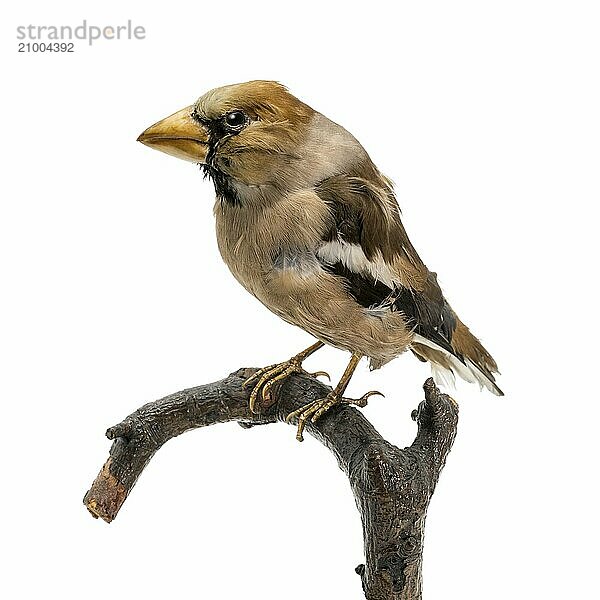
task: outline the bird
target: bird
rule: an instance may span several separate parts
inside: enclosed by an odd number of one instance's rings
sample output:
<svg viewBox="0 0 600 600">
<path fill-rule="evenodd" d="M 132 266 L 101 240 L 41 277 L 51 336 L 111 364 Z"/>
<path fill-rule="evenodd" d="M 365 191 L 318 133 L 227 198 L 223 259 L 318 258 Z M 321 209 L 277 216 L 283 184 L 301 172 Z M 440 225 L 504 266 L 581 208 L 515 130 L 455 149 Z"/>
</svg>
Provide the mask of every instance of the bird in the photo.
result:
<svg viewBox="0 0 600 600">
<path fill-rule="evenodd" d="M 151 148 L 200 165 L 203 175 L 214 183 L 216 199 L 214 211 L 219 253 L 237 281 L 277 316 L 311 334 L 318 341 L 286 361 L 259 369 L 243 383 L 251 392 L 248 407 L 255 414 L 272 405 L 273 386 L 295 373 L 305 373 L 303 361 L 325 345 L 349 352 L 351 357 L 342 377 L 329 394 L 290 413 L 286 420 L 297 423 L 296 438 L 301 442 L 307 422 L 316 423 L 331 407 L 344 403 L 365 406 L 369 397 L 381 393 L 373 390 L 354 400 L 343 395 L 360 360 L 365 357 L 376 370 L 407 351 L 431 365 L 433 379 L 440 385 L 452 384 L 456 375 L 497 395 L 504 395 L 494 380 L 498 370 L 495 360 L 453 310 L 441 291 L 436 274 L 427 268 L 408 237 L 391 180 L 381 173 L 359 141 L 349 131 L 301 101 L 278 81 L 256 80 L 215 88 L 205 93 L 194 103 L 148 127 L 137 140 Z"/>
</svg>

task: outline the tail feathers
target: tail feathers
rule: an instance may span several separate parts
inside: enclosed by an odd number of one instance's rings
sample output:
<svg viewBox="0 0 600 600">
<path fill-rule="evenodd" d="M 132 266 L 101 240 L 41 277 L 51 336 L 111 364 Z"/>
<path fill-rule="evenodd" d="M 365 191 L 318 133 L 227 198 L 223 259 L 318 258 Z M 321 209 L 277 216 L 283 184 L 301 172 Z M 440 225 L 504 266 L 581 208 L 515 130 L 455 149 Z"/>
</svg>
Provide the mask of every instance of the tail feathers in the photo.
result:
<svg viewBox="0 0 600 600">
<path fill-rule="evenodd" d="M 459 375 L 466 382 L 479 384 L 480 388 L 485 388 L 495 395 L 500 396 L 504 395 L 501 389 L 496 385 L 494 376 L 487 365 L 491 366 L 493 370 L 497 372 L 496 364 L 488 353 L 467 329 L 466 333 L 475 340 L 481 349 L 476 349 L 483 359 L 483 353 L 490 358 L 478 364 L 468 355 L 462 355 L 456 350 L 454 354 L 418 334 L 414 335 L 413 349 L 416 353 L 422 356 L 430 362 L 432 370 L 432 375 L 436 383 L 443 386 L 454 387 L 455 374 Z"/>
<path fill-rule="evenodd" d="M 431 362 L 431 370 L 432 376 L 436 385 L 446 389 L 455 389 L 455 376 L 453 370 L 443 367 L 438 364 Z"/>
<path fill-rule="evenodd" d="M 495 382 L 495 378 L 492 373 L 480 367 L 468 358 L 464 359 L 470 371 L 474 376 L 481 389 L 484 387 L 496 396 L 504 396 L 504 393 Z"/>
</svg>

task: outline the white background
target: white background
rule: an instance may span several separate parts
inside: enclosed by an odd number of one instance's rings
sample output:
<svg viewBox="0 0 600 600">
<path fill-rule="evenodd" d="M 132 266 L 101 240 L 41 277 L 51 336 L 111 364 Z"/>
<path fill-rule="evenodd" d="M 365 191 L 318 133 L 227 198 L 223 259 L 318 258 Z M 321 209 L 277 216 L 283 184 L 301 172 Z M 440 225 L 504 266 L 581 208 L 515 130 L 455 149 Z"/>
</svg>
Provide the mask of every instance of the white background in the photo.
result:
<svg viewBox="0 0 600 600">
<path fill-rule="evenodd" d="M 459 314 L 498 358 L 506 398 L 497 398 L 461 383 L 455 393 L 462 410 L 458 437 L 429 508 L 424 555 L 424 599 L 598 598 L 597 430 L 600 413 L 596 379 L 598 350 L 597 227 L 600 92 L 597 3 L 572 1 L 436 2 L 167 2 L 132 5 L 107 0 L 86 7 L 80 2 L 22 2 L 2 14 L 1 339 L 2 598 L 78 598 L 363 598 L 354 566 L 363 561 L 360 521 L 346 480 L 328 451 L 311 438 L 298 445 L 292 428 L 279 425 L 243 431 L 235 423 L 191 432 L 169 443 L 152 460 L 113 525 L 90 518 L 81 500 L 109 451 L 103 431 L 145 402 L 184 388 L 218 379 L 241 366 L 260 366 L 287 358 L 312 342 L 308 335 L 273 316 L 234 281 L 218 255 L 213 231 L 213 191 L 195 166 L 144 148 L 134 140 L 149 124 L 189 104 L 211 87 L 257 78 L 280 80 L 302 99 L 355 133 L 383 171 L 395 181 L 407 231 Z M 374 398 L 364 412 L 388 439 L 400 445 L 410 444 L 416 428 L 410 417 L 430 369 L 407 354 L 374 374 L 363 365 L 351 383 L 350 395 L 380 388 L 387 399 Z M 147 29 L 146 41 L 77 42 L 74 54 L 17 54 L 16 26 L 78 24 L 85 18 L 92 25 L 120 25 L 130 19 Z M 306 364 L 339 376 L 348 357 L 328 348 Z"/>
</svg>

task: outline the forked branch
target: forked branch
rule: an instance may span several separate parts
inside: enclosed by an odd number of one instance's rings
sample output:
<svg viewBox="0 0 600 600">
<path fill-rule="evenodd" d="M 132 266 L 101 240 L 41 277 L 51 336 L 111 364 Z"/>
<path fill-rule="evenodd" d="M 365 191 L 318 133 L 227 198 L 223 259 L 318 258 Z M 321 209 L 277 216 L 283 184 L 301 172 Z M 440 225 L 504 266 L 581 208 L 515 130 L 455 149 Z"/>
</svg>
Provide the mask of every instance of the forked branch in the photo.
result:
<svg viewBox="0 0 600 600">
<path fill-rule="evenodd" d="M 402 450 L 384 440 L 359 410 L 345 405 L 334 407 L 314 424 L 308 423 L 306 430 L 330 449 L 349 478 L 362 519 L 366 562 L 355 569 L 361 576 L 365 596 L 370 600 L 416 600 L 421 598 L 421 569 L 424 525 L 428 504 L 455 437 L 458 417 L 458 407 L 450 397 L 440 392 L 429 378 L 424 385 L 425 399 L 412 414 L 418 425 L 418 433 L 412 445 Z M 228 421 L 238 421 L 243 427 L 284 421 L 288 414 L 308 402 L 323 397 L 330 389 L 317 380 L 305 375 L 293 375 L 283 383 L 277 393 L 277 402 L 263 415 L 251 414 L 248 407 L 249 390 L 242 387 L 243 381 L 252 373 L 253 369 L 240 369 L 223 380 L 179 392 L 143 406 L 105 433 L 113 441 L 109 457 L 84 498 L 84 503 L 93 516 L 112 522 L 143 470 L 154 454 L 165 442 L 191 429 Z"/>
</svg>

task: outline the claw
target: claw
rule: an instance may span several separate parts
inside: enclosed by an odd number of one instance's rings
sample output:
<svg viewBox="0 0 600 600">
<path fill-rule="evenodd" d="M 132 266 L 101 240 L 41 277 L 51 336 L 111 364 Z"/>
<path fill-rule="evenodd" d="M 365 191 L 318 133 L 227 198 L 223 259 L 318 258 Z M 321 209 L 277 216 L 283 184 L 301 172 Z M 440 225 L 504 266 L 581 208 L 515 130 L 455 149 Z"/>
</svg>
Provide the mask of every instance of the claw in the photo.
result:
<svg viewBox="0 0 600 600">
<path fill-rule="evenodd" d="M 296 438 L 299 442 L 303 441 L 303 432 L 308 421 L 314 423 L 326 412 L 333 406 L 342 401 L 337 395 L 330 394 L 326 398 L 315 400 L 289 414 L 286 418 L 286 422 L 290 423 L 294 418 L 298 417 L 298 425 Z"/>
<path fill-rule="evenodd" d="M 318 371 L 316 372 L 310 373 L 306 373 L 311 377 L 316 378 L 321 376 L 326 377 L 329 382 L 331 381 L 331 377 L 330 376 L 327 372 L 323 371 Z"/>
<path fill-rule="evenodd" d="M 251 413 L 253 414 L 257 414 L 258 412 L 256 409 L 256 405 L 258 394 L 255 387 L 253 390 L 249 399 L 249 408 Z"/>
<path fill-rule="evenodd" d="M 249 407 L 251 412 L 256 414 L 258 412 L 256 409 L 256 405 L 259 393 L 264 397 L 262 390 L 265 385 L 273 378 L 279 375 L 283 371 L 285 371 L 289 366 L 285 363 L 281 363 L 265 370 L 261 368 L 261 371 L 264 371 L 255 385 L 251 393 L 249 401 Z"/>
<path fill-rule="evenodd" d="M 249 407 L 251 412 L 256 414 L 260 411 L 257 405 L 259 402 L 259 398 L 263 399 L 268 405 L 271 400 L 271 389 L 273 385 L 285 379 L 293 373 L 307 373 L 302 367 L 301 360 L 296 357 L 288 361 L 268 366 L 258 370 L 243 382 L 243 388 L 247 387 L 253 384 L 253 388 L 249 400 Z M 309 374 L 314 377 L 325 376 L 329 378 L 329 374 L 323 371 L 319 371 L 315 373 Z"/>
<path fill-rule="evenodd" d="M 257 370 L 243 382 L 242 387 L 246 388 L 253 385 L 249 400 L 249 410 L 253 413 L 260 412 L 261 406 L 257 406 L 260 397 L 264 402 L 263 407 L 268 408 L 272 405 L 271 390 L 274 384 L 281 381 L 294 373 L 303 373 L 308 374 L 302 367 L 303 361 L 315 352 L 324 346 L 324 342 L 318 341 L 308 348 L 297 354 L 287 361 L 271 365 Z M 322 375 L 329 377 L 327 373 L 321 371 L 312 375 L 315 377 Z"/>
<path fill-rule="evenodd" d="M 269 402 L 271 398 L 270 394 L 270 390 L 273 385 L 279 381 L 283 380 L 293 373 L 302 369 L 294 364 L 290 364 L 282 371 L 274 377 L 270 377 L 263 386 L 261 394 L 263 398 Z"/>
<path fill-rule="evenodd" d="M 378 391 L 370 391 L 366 393 L 360 398 L 352 401 L 350 402 L 360 407 L 365 407 L 368 403 L 368 399 L 372 396 L 378 395 L 379 396 L 384 397 L 386 396 L 382 393 Z"/>
<path fill-rule="evenodd" d="M 318 408 L 318 405 L 324 400 L 315 400 L 287 415 L 286 419 L 286 423 L 290 423 L 294 418 L 298 417 L 298 426 L 296 436 L 297 441 L 302 442 L 303 440 L 303 433 L 308 417 L 312 415 Z"/>
<path fill-rule="evenodd" d="M 293 419 L 298 418 L 298 425 L 296 438 L 299 442 L 303 441 L 303 432 L 308 421 L 314 423 L 324 414 L 335 405 L 342 403 L 353 404 L 362 407 L 366 406 L 368 400 L 371 396 L 378 395 L 384 397 L 384 394 L 378 391 L 369 391 L 360 398 L 356 399 L 342 398 L 333 391 L 325 398 L 313 401 L 287 415 L 286 419 L 286 423 L 290 423 Z"/>
</svg>

